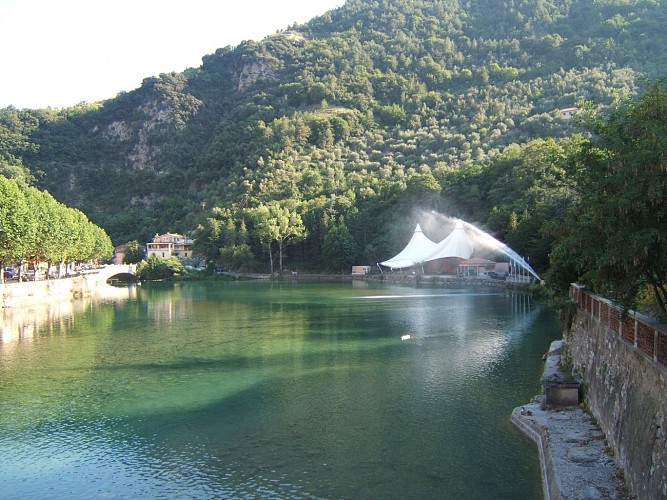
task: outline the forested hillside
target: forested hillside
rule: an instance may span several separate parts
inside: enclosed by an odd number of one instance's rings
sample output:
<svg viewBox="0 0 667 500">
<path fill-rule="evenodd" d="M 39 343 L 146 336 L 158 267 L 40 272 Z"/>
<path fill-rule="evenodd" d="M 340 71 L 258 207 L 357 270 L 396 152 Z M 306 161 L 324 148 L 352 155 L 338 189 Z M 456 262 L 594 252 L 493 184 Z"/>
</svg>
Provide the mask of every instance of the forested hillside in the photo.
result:
<svg viewBox="0 0 667 500">
<path fill-rule="evenodd" d="M 7 176 L 30 175 L 62 203 L 79 208 L 109 233 L 116 245 L 167 231 L 195 232 L 200 250 L 223 266 L 267 270 L 274 256 L 278 266 L 337 270 L 353 263 L 371 264 L 389 257 L 408 240 L 420 209 L 458 216 L 487 228 L 530 259 L 538 270 L 545 270 L 557 228 L 571 204 L 576 181 L 569 158 L 590 134 L 578 117 L 571 119 L 560 109 L 577 106 L 582 116 L 642 92 L 643 81 L 667 75 L 667 52 L 664 47 L 667 6 L 661 0 L 347 0 L 345 6 L 256 42 L 250 41 L 203 56 L 201 67 L 145 79 L 141 87 L 103 102 L 59 110 L 0 110 L 0 163 Z"/>
</svg>

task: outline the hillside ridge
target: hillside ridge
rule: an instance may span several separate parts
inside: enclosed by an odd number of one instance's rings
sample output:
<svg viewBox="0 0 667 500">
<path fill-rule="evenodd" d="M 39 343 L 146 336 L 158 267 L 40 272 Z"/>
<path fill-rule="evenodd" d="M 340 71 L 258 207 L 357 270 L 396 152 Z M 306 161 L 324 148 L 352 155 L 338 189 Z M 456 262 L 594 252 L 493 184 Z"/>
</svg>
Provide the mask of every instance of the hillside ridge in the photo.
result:
<svg viewBox="0 0 667 500">
<path fill-rule="evenodd" d="M 667 8 L 658 0 L 484 0 L 475 2 L 448 0 L 349 0 L 341 7 L 259 41 L 246 41 L 204 56 L 200 67 L 144 79 L 140 88 L 105 101 L 61 110 L 1 110 L 2 136 L 0 158 L 9 167 L 27 167 L 42 186 L 62 202 L 79 208 L 108 231 L 116 244 L 170 230 L 189 232 L 213 218 L 240 224 L 233 216 L 242 207 L 254 208 L 279 200 L 304 220 L 304 236 L 295 239 L 288 257 L 300 262 L 319 262 L 324 238 L 332 226 L 345 223 L 355 241 L 357 261 L 368 262 L 392 252 L 408 232 L 415 218 L 414 208 L 438 211 L 469 218 L 503 236 L 521 210 L 509 200 L 492 199 L 499 186 L 483 185 L 500 181 L 503 159 L 536 140 L 567 140 L 585 129 L 560 110 L 587 104 L 601 111 L 641 91 L 643 79 L 657 79 L 666 73 L 667 57 L 660 41 Z M 250 246 L 256 262 L 265 261 L 267 249 L 251 234 Z"/>
</svg>

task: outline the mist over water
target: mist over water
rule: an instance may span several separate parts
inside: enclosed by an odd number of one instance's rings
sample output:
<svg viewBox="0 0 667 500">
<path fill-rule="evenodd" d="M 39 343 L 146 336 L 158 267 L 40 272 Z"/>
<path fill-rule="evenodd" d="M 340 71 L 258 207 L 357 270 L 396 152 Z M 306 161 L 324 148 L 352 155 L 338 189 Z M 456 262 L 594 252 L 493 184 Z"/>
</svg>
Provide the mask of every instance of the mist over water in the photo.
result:
<svg viewBox="0 0 667 500">
<path fill-rule="evenodd" d="M 194 283 L 139 286 L 126 302 L 101 301 L 67 314 L 67 320 L 51 317 L 18 335 L 0 334 L 0 498 L 464 498 L 542 498 L 537 449 L 509 423 L 510 410 L 528 401 L 539 389 L 542 354 L 559 334 L 555 314 L 519 294 L 355 284 L 294 283 Z"/>
</svg>

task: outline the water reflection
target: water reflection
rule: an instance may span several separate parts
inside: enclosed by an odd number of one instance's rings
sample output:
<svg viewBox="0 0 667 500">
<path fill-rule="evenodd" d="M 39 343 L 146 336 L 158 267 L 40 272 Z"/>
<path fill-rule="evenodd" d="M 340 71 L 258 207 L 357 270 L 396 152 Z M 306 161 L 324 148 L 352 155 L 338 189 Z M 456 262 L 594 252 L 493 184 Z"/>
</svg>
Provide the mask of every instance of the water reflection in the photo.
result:
<svg viewBox="0 0 667 500">
<path fill-rule="evenodd" d="M 0 349 L 11 349 L 19 342 L 35 342 L 37 333 L 46 334 L 58 333 L 68 329 L 76 317 L 83 314 L 95 304 L 101 301 L 114 302 L 122 307 L 129 299 L 136 297 L 135 287 L 120 287 L 106 286 L 95 293 L 78 299 L 40 303 L 28 306 L 1 309 L 3 322 L 0 331 Z"/>
</svg>

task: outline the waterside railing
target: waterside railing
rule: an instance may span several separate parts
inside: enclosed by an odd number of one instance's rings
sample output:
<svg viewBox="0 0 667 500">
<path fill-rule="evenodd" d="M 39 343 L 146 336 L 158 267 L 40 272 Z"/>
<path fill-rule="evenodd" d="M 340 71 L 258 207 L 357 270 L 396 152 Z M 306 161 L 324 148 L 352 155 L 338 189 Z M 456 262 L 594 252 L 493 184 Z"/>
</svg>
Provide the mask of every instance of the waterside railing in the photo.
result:
<svg viewBox="0 0 667 500">
<path fill-rule="evenodd" d="M 623 309 L 609 300 L 596 295 L 577 284 L 572 284 L 570 288 L 570 297 L 572 301 L 578 304 L 580 308 L 590 313 L 592 318 L 607 326 L 610 330 L 618 334 L 621 339 L 663 367 L 667 369 L 667 326 L 657 322 L 635 311 Z"/>
</svg>

